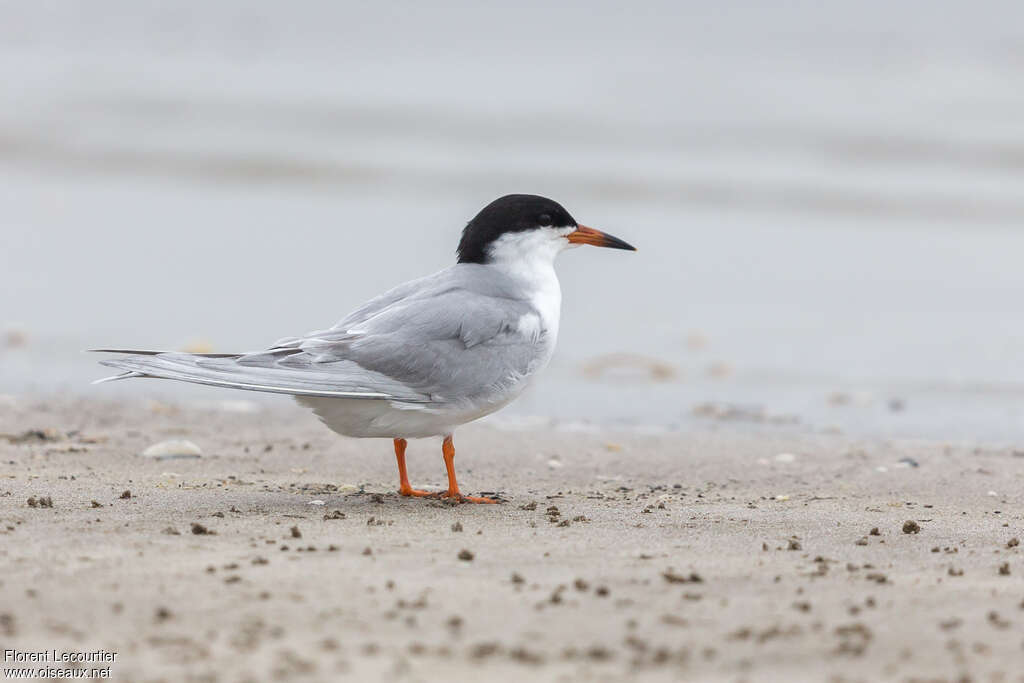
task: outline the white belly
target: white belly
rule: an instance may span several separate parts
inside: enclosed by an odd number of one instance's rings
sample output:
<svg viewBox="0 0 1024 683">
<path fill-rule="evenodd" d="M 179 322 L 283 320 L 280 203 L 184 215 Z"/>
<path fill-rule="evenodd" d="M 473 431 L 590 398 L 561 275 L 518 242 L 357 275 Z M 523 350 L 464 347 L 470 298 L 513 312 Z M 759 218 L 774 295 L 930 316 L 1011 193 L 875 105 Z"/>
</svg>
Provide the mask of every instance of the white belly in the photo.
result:
<svg viewBox="0 0 1024 683">
<path fill-rule="evenodd" d="M 521 386 L 483 403 L 453 407 L 431 407 L 413 404 L 404 404 L 383 400 L 341 399 L 318 397 L 295 397 L 299 403 L 312 409 L 324 424 L 333 431 L 346 436 L 366 438 L 420 438 L 451 435 L 458 426 L 497 411 L 516 398 L 525 386 L 525 381 Z"/>
</svg>

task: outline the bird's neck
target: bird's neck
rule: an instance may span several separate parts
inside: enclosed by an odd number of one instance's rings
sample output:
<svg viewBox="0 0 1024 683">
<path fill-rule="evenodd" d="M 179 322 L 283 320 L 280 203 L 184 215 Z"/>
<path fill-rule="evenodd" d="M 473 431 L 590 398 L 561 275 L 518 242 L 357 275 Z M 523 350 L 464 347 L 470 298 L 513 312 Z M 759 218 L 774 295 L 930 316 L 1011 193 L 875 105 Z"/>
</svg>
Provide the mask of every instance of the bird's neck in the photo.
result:
<svg viewBox="0 0 1024 683">
<path fill-rule="evenodd" d="M 488 263 L 488 267 L 496 269 L 516 282 L 522 290 L 524 297 L 537 311 L 540 317 L 542 328 L 554 337 L 557 333 L 560 315 L 561 295 L 560 285 L 554 266 L 554 259 L 536 259 L 499 260 Z"/>
<path fill-rule="evenodd" d="M 558 285 L 557 275 L 555 271 L 553 258 L 511 258 L 507 259 L 490 259 L 486 265 L 516 280 L 528 289 L 549 287 Z"/>
<path fill-rule="evenodd" d="M 561 300 L 561 290 L 554 266 L 555 259 L 569 244 L 563 237 L 540 230 L 508 233 L 497 240 L 488 248 L 486 266 L 494 269 L 516 282 L 524 298 L 530 302 L 540 316 L 542 328 L 553 338 L 557 333 Z"/>
<path fill-rule="evenodd" d="M 558 282 L 554 267 L 555 259 L 568 243 L 562 239 L 555 239 L 540 230 L 528 232 L 510 233 L 502 236 L 489 247 L 485 264 L 515 279 L 528 291 L 543 290 L 558 290 Z"/>
</svg>

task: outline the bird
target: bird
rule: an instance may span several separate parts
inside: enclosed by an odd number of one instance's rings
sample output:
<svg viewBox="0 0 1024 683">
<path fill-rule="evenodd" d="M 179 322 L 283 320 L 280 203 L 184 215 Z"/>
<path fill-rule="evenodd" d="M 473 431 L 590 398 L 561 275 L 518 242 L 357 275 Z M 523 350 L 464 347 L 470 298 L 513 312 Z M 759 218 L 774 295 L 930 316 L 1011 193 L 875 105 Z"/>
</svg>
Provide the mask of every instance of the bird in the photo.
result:
<svg viewBox="0 0 1024 683">
<path fill-rule="evenodd" d="M 446 498 L 461 503 L 496 503 L 497 498 L 462 495 L 455 475 L 454 429 L 499 410 L 517 398 L 552 358 L 559 330 L 561 291 L 554 265 L 559 252 L 583 245 L 637 251 L 619 238 L 577 222 L 559 202 L 538 195 L 510 194 L 492 201 L 465 225 L 456 252 L 458 262 L 439 272 L 403 283 L 368 301 L 328 329 L 282 339 L 264 350 L 244 353 L 203 353 L 107 348 L 90 351 L 120 354 L 99 362 L 123 372 L 95 383 L 134 378 L 159 378 L 244 390 L 288 394 L 310 409 L 331 430 L 347 437 L 393 439 L 401 496 Z M 405 457 L 408 439 L 440 437 L 448 481 L 447 491 L 429 492 L 410 486 Z"/>
</svg>

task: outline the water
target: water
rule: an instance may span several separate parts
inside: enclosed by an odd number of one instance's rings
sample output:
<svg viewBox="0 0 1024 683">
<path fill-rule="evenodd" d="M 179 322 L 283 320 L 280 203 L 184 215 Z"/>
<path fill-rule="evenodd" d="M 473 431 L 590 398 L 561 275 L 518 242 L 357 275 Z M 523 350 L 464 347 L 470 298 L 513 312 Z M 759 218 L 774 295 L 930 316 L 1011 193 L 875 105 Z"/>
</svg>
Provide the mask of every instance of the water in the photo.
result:
<svg viewBox="0 0 1024 683">
<path fill-rule="evenodd" d="M 0 350 L 0 392 L 67 391 L 92 395 L 236 397 L 225 392 L 155 383 L 88 386 L 102 371 L 79 349 L 108 345 L 175 348 L 202 341 L 219 350 L 257 349 L 283 336 L 324 327 L 385 287 L 450 264 L 461 225 L 485 203 L 506 192 L 536 192 L 560 199 L 579 220 L 619 235 L 641 248 L 637 254 L 576 249 L 560 260 L 564 305 L 559 351 L 548 374 L 508 414 L 686 429 L 718 424 L 724 403 L 740 425 L 776 429 L 835 428 L 868 435 L 1019 441 L 1024 434 L 1024 320 L 1020 315 L 1024 249 L 1024 11 L 1018 3 L 738 3 L 561 4 L 487 8 L 474 3 L 361 5 L 337 3 L 139 3 L 0 3 L 0 232 L 0 328 L 23 332 L 28 343 Z M 666 363 L 669 376 L 651 379 L 643 367 L 586 374 L 584 368 L 615 352 Z"/>
</svg>

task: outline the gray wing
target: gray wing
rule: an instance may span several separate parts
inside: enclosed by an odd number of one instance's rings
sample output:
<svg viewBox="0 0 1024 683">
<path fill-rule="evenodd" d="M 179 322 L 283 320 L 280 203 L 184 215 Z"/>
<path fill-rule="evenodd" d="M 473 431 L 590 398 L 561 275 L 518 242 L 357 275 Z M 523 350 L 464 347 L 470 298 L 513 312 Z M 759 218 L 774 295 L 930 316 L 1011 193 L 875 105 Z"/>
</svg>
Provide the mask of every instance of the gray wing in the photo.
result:
<svg viewBox="0 0 1024 683">
<path fill-rule="evenodd" d="M 519 332 L 522 317 L 537 313 L 530 303 L 516 296 L 516 284 L 480 266 L 460 265 L 424 279 L 404 284 L 361 307 L 328 330 L 312 333 L 302 338 L 282 340 L 267 354 L 291 354 L 276 361 L 277 365 L 325 368 L 337 363 L 354 363 L 366 371 L 393 380 L 433 402 L 447 402 L 487 394 L 530 372 L 538 357 L 538 336 Z M 251 359 L 264 363 L 265 353 Z"/>
<path fill-rule="evenodd" d="M 462 265 L 398 287 L 362 306 L 331 329 L 282 340 L 264 352 L 206 357 L 183 354 L 159 354 L 107 360 L 102 363 L 142 376 L 151 376 L 246 389 L 303 395 L 382 399 L 416 403 L 456 401 L 490 393 L 530 372 L 537 359 L 538 337 L 519 332 L 520 318 L 535 312 L 530 304 L 516 297 L 514 284 L 479 267 Z"/>
</svg>

